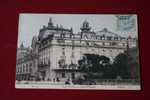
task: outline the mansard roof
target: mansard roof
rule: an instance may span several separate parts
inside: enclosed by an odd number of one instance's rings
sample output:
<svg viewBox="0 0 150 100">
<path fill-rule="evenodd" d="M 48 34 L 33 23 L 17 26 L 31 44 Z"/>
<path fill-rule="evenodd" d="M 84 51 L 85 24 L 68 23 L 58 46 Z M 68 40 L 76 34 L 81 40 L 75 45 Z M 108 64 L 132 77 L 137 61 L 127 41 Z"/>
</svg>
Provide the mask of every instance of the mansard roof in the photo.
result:
<svg viewBox="0 0 150 100">
<path fill-rule="evenodd" d="M 96 34 L 100 36 L 113 37 L 121 37 L 121 36 L 108 30 L 107 28 L 103 28 L 101 31 L 97 31 Z"/>
<path fill-rule="evenodd" d="M 47 26 L 43 25 L 43 28 L 40 29 L 38 37 L 38 40 L 42 41 L 43 40 L 49 37 L 54 36 L 52 35 L 57 33 L 60 34 L 60 33 L 63 34 L 64 33 L 65 34 L 69 33 L 72 34 L 73 29 L 72 28 L 68 29 L 70 28 L 65 28 L 61 25 L 57 25 L 59 24 L 55 25 L 53 24 L 52 19 L 53 18 L 50 18 Z M 46 32 L 47 31 L 49 32 Z"/>
<path fill-rule="evenodd" d="M 51 18 L 50 18 L 47 26 L 44 25 L 42 29 L 41 27 L 38 37 L 38 39 L 35 38 L 35 40 L 38 40 L 39 42 L 45 40 L 49 39 L 49 38 L 51 39 L 56 36 L 57 33 L 57 37 L 60 37 L 65 38 L 66 36 L 70 38 L 82 38 L 83 33 L 87 34 L 88 35 L 97 36 L 95 37 L 99 36 L 112 37 L 117 37 L 121 38 L 121 36 L 108 30 L 107 28 L 103 28 L 102 30 L 98 31 L 93 31 L 89 30 L 92 28 L 90 26 L 89 28 L 89 23 L 86 21 L 84 21 L 82 26 L 81 28 L 81 32 L 75 33 L 74 34 L 72 28 L 68 29 L 69 28 L 65 28 L 61 25 L 54 25 Z"/>
<path fill-rule="evenodd" d="M 56 24 L 55 26 L 53 22 L 52 23 L 52 18 L 50 16 L 49 21 L 47 26 L 45 25 L 42 26 L 44 27 L 40 29 L 40 32 L 47 30 L 51 30 L 60 31 L 72 31 L 72 28 L 70 29 L 65 28 L 61 25 Z"/>
</svg>

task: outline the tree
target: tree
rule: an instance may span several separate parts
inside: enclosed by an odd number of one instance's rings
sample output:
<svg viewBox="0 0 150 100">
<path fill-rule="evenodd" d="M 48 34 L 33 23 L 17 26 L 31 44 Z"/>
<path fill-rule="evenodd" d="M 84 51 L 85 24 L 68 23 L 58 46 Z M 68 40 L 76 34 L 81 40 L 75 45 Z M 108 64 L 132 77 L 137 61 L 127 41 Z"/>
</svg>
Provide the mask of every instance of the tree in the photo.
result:
<svg viewBox="0 0 150 100">
<path fill-rule="evenodd" d="M 88 78 L 103 78 L 105 75 L 109 75 L 105 73 L 108 72 L 105 70 L 108 70 L 111 65 L 110 63 L 110 59 L 109 58 L 105 56 L 101 56 L 94 54 L 84 54 L 84 55 L 83 59 L 82 59 L 78 61 L 80 70 L 86 73 L 85 77 Z"/>
<path fill-rule="evenodd" d="M 124 79 L 128 79 L 132 77 L 131 76 L 130 72 L 131 72 L 129 67 L 128 64 L 128 58 L 127 53 L 121 53 L 117 55 L 113 63 L 113 70 L 116 76 L 119 76 Z"/>
</svg>

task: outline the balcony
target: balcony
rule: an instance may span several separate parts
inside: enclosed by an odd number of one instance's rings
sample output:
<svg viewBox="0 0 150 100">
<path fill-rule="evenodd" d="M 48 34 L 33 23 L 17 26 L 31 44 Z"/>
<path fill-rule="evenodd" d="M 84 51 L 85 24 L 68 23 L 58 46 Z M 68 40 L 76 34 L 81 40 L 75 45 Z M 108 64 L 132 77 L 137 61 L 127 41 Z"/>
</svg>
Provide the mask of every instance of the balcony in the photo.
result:
<svg viewBox="0 0 150 100">
<path fill-rule="evenodd" d="M 40 71 L 47 70 L 50 65 L 50 64 L 43 63 L 39 63 L 38 66 L 38 70 Z"/>
<path fill-rule="evenodd" d="M 77 64 L 71 64 L 69 65 L 65 64 L 67 65 L 56 67 L 58 68 L 54 68 L 53 70 L 58 71 L 77 71 L 78 69 L 78 68 Z"/>
</svg>

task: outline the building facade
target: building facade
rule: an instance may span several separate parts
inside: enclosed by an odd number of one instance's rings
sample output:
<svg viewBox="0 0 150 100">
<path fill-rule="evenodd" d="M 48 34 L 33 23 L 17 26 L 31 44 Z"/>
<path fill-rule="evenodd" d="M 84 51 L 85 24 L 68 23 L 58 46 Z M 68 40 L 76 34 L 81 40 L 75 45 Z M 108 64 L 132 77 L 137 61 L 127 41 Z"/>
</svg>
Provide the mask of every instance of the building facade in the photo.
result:
<svg viewBox="0 0 150 100">
<path fill-rule="evenodd" d="M 92 31 L 92 27 L 90 27 L 90 25 L 88 21 L 84 21 L 80 29 L 80 32 L 76 33 L 74 33 L 72 28 L 68 29 L 67 29 L 60 25 L 54 25 L 51 18 L 50 18 L 47 26 L 42 26 L 44 27 L 40 29 L 38 36 L 34 36 L 32 40 L 31 49 L 32 53 L 34 52 L 34 53 L 36 57 L 31 58 L 33 59 L 28 59 L 27 62 L 23 62 L 17 63 L 17 69 L 19 69 L 22 64 L 26 63 L 33 63 L 31 64 L 35 66 L 32 66 L 34 71 L 30 73 L 39 78 L 39 80 L 60 81 L 65 81 L 68 79 L 74 79 L 82 76 L 82 74 L 78 69 L 78 61 L 83 58 L 84 54 L 92 54 L 103 55 L 110 58 L 111 62 L 113 62 L 113 59 L 120 53 L 122 53 L 127 50 L 127 47 L 129 43 L 131 48 L 132 47 L 136 46 L 136 40 L 132 38 L 123 37 L 118 35 L 118 34 L 111 32 L 106 28 L 103 29 L 99 31 Z M 26 59 L 25 55 L 23 58 L 18 58 L 21 59 Z M 29 54 L 28 57 L 30 56 L 31 54 Z M 18 73 L 21 71 L 17 71 Z M 30 64 L 29 65 L 30 68 Z"/>
<path fill-rule="evenodd" d="M 17 53 L 17 60 L 16 64 L 17 62 L 16 73 L 16 80 L 20 81 L 23 80 L 27 80 L 25 81 L 30 80 L 35 80 L 36 75 L 37 77 L 38 62 L 38 55 L 34 53 L 32 49 L 30 48 L 25 48 L 22 43 L 21 46 L 18 48 Z"/>
</svg>

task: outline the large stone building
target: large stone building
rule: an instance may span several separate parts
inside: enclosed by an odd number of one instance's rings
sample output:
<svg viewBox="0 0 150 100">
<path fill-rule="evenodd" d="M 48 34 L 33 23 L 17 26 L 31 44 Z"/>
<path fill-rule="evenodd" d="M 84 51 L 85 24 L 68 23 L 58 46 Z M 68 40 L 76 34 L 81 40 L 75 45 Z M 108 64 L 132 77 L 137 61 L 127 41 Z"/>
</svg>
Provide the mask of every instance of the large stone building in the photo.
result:
<svg viewBox="0 0 150 100">
<path fill-rule="evenodd" d="M 16 75 L 16 80 L 35 80 L 35 77 L 37 76 L 35 76 L 37 73 L 38 61 L 37 63 L 38 59 L 38 54 L 37 54 L 30 48 L 25 48 L 23 44 L 23 42 L 19 48 L 18 47 L 17 54 L 17 60 Z"/>
<path fill-rule="evenodd" d="M 112 62 L 115 57 L 120 53 L 122 53 L 127 50 L 127 43 L 129 43 L 130 47 L 132 47 L 136 46 L 136 42 L 135 39 L 131 38 L 122 37 L 115 33 L 111 32 L 106 28 L 103 29 L 99 31 L 92 31 L 92 30 L 89 23 L 90 22 L 84 21 L 80 29 L 81 31 L 77 33 L 74 33 L 72 28 L 68 29 L 64 28 L 60 25 L 54 25 L 51 18 L 50 18 L 47 26 L 43 26 L 43 28 L 39 30 L 39 35 L 33 37 L 32 43 L 30 51 L 32 51 L 27 56 L 27 54 L 23 57 L 17 59 L 17 72 L 18 78 L 23 71 L 20 72 L 20 66 L 26 66 L 26 69 L 32 66 L 33 71 L 28 73 L 32 74 L 34 75 L 31 75 L 39 78 L 39 80 L 43 80 L 56 81 L 60 80 L 62 81 L 68 79 L 73 79 L 82 75 L 80 71 L 78 69 L 78 62 L 84 55 L 85 54 L 92 54 L 103 55 L 110 58 Z M 21 80 L 25 80 L 24 76 L 22 76 Z M 21 59 L 28 59 L 22 61 Z M 20 52 L 20 49 L 18 49 L 18 52 Z M 30 55 L 34 54 L 34 56 Z M 22 62 L 19 61 L 21 60 Z"/>
</svg>

